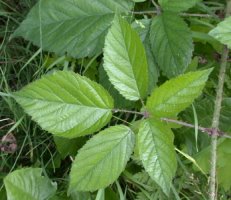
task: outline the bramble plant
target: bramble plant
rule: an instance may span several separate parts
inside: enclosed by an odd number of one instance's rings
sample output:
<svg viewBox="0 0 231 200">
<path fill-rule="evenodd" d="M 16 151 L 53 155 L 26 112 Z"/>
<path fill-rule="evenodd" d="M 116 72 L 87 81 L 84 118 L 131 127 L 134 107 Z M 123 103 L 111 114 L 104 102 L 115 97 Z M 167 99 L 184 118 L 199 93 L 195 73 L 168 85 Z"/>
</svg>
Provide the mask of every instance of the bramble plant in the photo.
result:
<svg viewBox="0 0 231 200">
<path fill-rule="evenodd" d="M 142 177 L 138 199 L 184 199 L 183 193 L 176 191 L 175 187 L 182 184 L 175 178 L 183 172 L 177 168 L 182 165 L 183 159 L 194 165 L 194 171 L 206 174 L 210 171 L 210 192 L 194 198 L 208 197 L 212 200 L 219 198 L 216 193 L 217 181 L 226 191 L 231 188 L 230 175 L 227 161 L 217 165 L 216 160 L 225 154 L 230 155 L 230 129 L 226 128 L 230 119 L 225 118 L 223 107 L 231 107 L 231 100 L 228 93 L 222 103 L 223 86 L 225 81 L 225 71 L 229 57 L 228 48 L 231 48 L 231 0 L 227 1 L 227 18 L 221 21 L 215 14 L 208 9 L 209 1 L 191 0 L 159 0 L 158 2 L 141 0 L 39 0 L 30 11 L 26 18 L 11 36 L 11 39 L 21 37 L 40 47 L 39 54 L 43 50 L 50 53 L 44 65 L 48 73 L 17 91 L 9 94 L 42 129 L 52 134 L 57 148 L 63 159 L 68 156 L 72 159 L 65 198 L 80 199 L 91 199 L 90 195 L 97 191 L 96 199 L 106 199 L 105 190 L 115 183 L 120 191 L 119 178 L 122 174 L 127 180 L 140 182 L 138 177 Z M 56 182 L 41 174 L 45 170 L 31 167 L 16 170 L 8 174 L 4 179 L 8 199 L 14 200 L 23 199 L 61 199 Z M 218 87 L 214 86 L 216 82 L 217 67 L 215 63 L 204 65 L 199 63 L 197 52 L 203 53 L 202 43 L 208 43 L 209 48 L 221 53 L 221 66 Z M 210 147 L 207 143 L 212 138 L 212 153 L 211 166 L 208 159 Z M 214 104 L 213 120 L 205 115 Z M 189 10 L 203 12 L 199 14 L 184 13 Z M 75 64 L 82 62 L 85 57 L 89 64 Z M 58 56 L 52 65 L 46 63 Z M 150 10 L 142 12 L 142 5 Z M 144 184 L 152 189 L 142 188 Z M 204 26 L 203 32 L 198 30 Z M 199 120 L 207 119 L 203 123 Z M 144 178 L 149 181 L 143 183 Z M 192 128 L 193 133 L 187 128 Z M 70 148 L 75 148 L 74 153 Z"/>
</svg>

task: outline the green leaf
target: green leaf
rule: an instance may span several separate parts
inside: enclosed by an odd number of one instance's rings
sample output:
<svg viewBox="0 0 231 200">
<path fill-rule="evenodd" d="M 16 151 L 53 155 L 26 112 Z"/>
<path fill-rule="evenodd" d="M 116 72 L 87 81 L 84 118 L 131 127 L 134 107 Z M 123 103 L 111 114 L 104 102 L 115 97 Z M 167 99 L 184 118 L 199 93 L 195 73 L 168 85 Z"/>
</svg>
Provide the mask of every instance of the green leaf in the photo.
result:
<svg viewBox="0 0 231 200">
<path fill-rule="evenodd" d="M 226 139 L 222 138 L 218 140 L 217 151 L 217 157 L 218 159 L 216 171 L 217 173 L 217 180 L 220 186 L 221 186 L 227 191 L 229 191 L 231 188 L 231 173 L 230 166 L 231 152 L 230 148 L 231 144 L 231 140 L 230 139 Z M 198 163 L 205 172 L 209 173 L 211 164 L 210 162 L 211 146 L 209 146 L 195 156 Z"/>
<path fill-rule="evenodd" d="M 231 125 L 230 127 L 231 121 L 231 97 L 227 98 L 223 98 L 221 111 L 220 118 L 220 125 L 219 125 L 222 130 L 225 131 L 230 132 L 231 134 Z"/>
<path fill-rule="evenodd" d="M 205 95 L 205 96 L 206 97 L 197 99 L 194 104 L 200 126 L 205 127 L 210 127 L 213 116 L 215 99 L 214 97 Z M 230 127 L 231 121 L 231 98 L 223 98 L 219 122 L 219 128 L 221 131 L 231 133 L 231 125 Z M 185 128 L 185 127 L 178 131 L 178 137 L 185 142 L 187 148 L 187 152 L 191 155 L 198 153 L 197 149 L 195 148 L 196 146 L 194 134 L 195 134 L 195 130 L 190 128 Z M 199 150 L 203 149 L 210 145 L 211 141 L 211 137 L 208 135 L 201 132 L 198 135 L 198 146 Z M 194 117 L 192 108 L 188 108 L 181 114 L 181 118 L 185 121 L 189 123 L 194 124 Z"/>
<path fill-rule="evenodd" d="M 132 0 L 137 3 L 144 2 L 147 0 Z"/>
<path fill-rule="evenodd" d="M 87 139 L 88 138 L 82 137 L 71 139 L 60 137 L 58 137 L 54 136 L 54 141 L 56 145 L 56 147 L 58 151 L 63 159 L 69 155 L 71 156 L 75 156 L 78 150 L 79 149 L 84 145 Z"/>
<path fill-rule="evenodd" d="M 134 101 L 143 98 L 147 95 L 148 83 L 148 77 L 147 62 L 144 48 L 139 36 L 136 31 L 132 29 L 128 22 L 120 17 L 116 16 L 114 20 L 113 24 L 106 38 L 105 46 L 104 51 L 104 68 L 108 75 L 111 82 L 114 86 L 126 99 Z"/>
<path fill-rule="evenodd" d="M 153 18 L 150 33 L 150 39 L 152 50 L 154 54 L 156 61 L 161 69 L 165 75 L 169 77 L 173 77 L 184 73 L 191 60 L 193 48 L 193 44 L 191 32 L 184 21 L 176 14 L 168 12 L 164 12 L 164 13 L 158 16 Z"/>
<path fill-rule="evenodd" d="M 124 169 L 133 151 L 134 145 L 134 135 L 130 128 L 123 125 L 117 125 L 104 130 L 89 140 L 86 144 L 79 152 L 76 157 L 71 169 L 70 178 L 70 184 L 69 191 L 75 190 L 82 191 L 94 191 L 99 189 L 104 188 L 115 181 L 119 176 Z"/>
<path fill-rule="evenodd" d="M 60 195 L 56 195 L 48 199 L 51 200 L 72 200 L 72 199 L 68 197 L 64 194 L 58 194 Z"/>
<path fill-rule="evenodd" d="M 134 103 L 136 102 L 132 102 L 124 98 L 114 87 L 111 83 L 105 70 L 103 67 L 103 65 L 100 65 L 100 67 L 98 69 L 99 82 L 109 93 L 113 98 L 114 100 L 114 107 L 124 109 L 131 109 L 134 107 Z"/>
<path fill-rule="evenodd" d="M 166 196 L 162 195 L 155 191 L 153 192 L 154 191 L 149 192 L 151 191 L 147 191 L 143 190 L 142 192 L 138 192 L 136 195 L 136 199 L 134 200 L 147 200 L 160 199 L 164 199 L 165 197 Z"/>
<path fill-rule="evenodd" d="M 227 45 L 231 50 L 231 16 L 227 18 L 223 21 L 218 24 L 217 27 L 210 31 L 209 34 L 210 35 L 219 41 L 223 44 Z"/>
<path fill-rule="evenodd" d="M 205 127 L 209 127 L 211 124 L 212 119 L 214 110 L 213 111 L 214 106 L 215 98 L 207 97 L 206 98 L 197 100 L 195 103 L 195 108 L 198 116 L 198 120 L 201 126 Z M 224 97 L 222 101 L 220 117 L 219 122 L 219 129 L 225 132 L 231 132 L 231 125 L 230 127 L 231 121 L 231 98 L 225 97 Z M 187 109 L 184 115 L 183 116 L 185 121 L 192 123 L 194 122 L 194 117 L 192 111 L 192 109 Z"/>
<path fill-rule="evenodd" d="M 13 35 L 14 37 L 21 36 L 39 46 L 43 49 L 61 55 L 66 54 L 78 58 L 94 55 L 100 53 L 104 44 L 105 36 L 110 26 L 116 12 L 119 13 L 126 13 L 132 8 L 133 2 L 129 0 L 70 0 L 40 0 L 31 10 L 27 17 L 20 25 Z"/>
<path fill-rule="evenodd" d="M 3 200 L 7 200 L 7 196 L 6 191 L 4 186 L 0 191 L 0 199 Z M 2 185 L 2 180 L 1 183 Z"/>
<path fill-rule="evenodd" d="M 141 183 L 141 184 L 145 185 L 145 186 L 148 190 L 155 191 L 157 189 L 159 189 L 158 186 L 155 181 L 154 182 L 146 171 L 142 171 L 140 172 L 139 172 L 133 175 L 133 179 L 137 182 Z"/>
<path fill-rule="evenodd" d="M 71 200 L 93 200 L 92 196 L 91 198 L 91 193 L 89 192 L 80 192 L 75 190 L 69 195 L 71 196 Z"/>
<path fill-rule="evenodd" d="M 161 7 L 164 11 L 168 11 L 177 12 L 185 11 L 192 7 L 196 5 L 196 3 L 200 2 L 202 0 L 158 0 L 159 3 Z"/>
<path fill-rule="evenodd" d="M 139 131 L 138 136 L 138 141 L 140 156 L 145 169 L 153 180 L 161 187 L 164 193 L 168 196 L 170 191 L 171 182 L 176 170 L 176 165 L 177 165 L 173 142 L 173 134 L 170 128 L 166 127 L 162 122 L 151 120 L 145 120 L 142 124 Z"/>
<path fill-rule="evenodd" d="M 148 66 L 148 82 L 149 80 L 148 89 L 148 93 L 151 93 L 154 87 L 155 87 L 158 80 L 159 74 L 158 67 L 155 61 L 151 48 L 151 46 L 149 38 L 150 32 L 151 20 L 149 19 L 144 19 L 140 20 L 135 20 L 132 26 L 138 33 L 143 43 L 145 48 Z"/>
<path fill-rule="evenodd" d="M 170 80 L 166 82 L 158 88 L 154 90 L 150 97 L 148 98 L 147 103 L 147 108 L 150 113 L 155 117 L 171 117 L 175 116 L 189 106 L 194 100 L 196 98 L 200 95 L 204 87 L 210 73 L 211 69 L 207 70 L 194 72 L 190 72 Z"/>
<path fill-rule="evenodd" d="M 218 41 L 211 36 L 206 32 L 205 33 L 198 31 L 191 31 L 194 42 L 199 42 L 203 44 L 209 43 L 217 52 L 222 52 L 223 48 L 223 45 Z"/>
<path fill-rule="evenodd" d="M 108 188 L 105 189 L 105 200 L 119 200 L 119 198 L 117 192 L 114 192 L 113 189 L 108 187 Z"/>
<path fill-rule="evenodd" d="M 17 200 L 21 199 L 26 200 L 42 200 L 47 199 L 55 194 L 57 188 L 57 184 L 53 182 L 52 182 L 47 178 L 43 176 L 42 175 L 41 177 L 42 169 L 36 168 L 25 168 L 23 169 L 17 170 L 9 174 L 5 177 L 4 182 L 6 188 L 7 194 L 7 199 L 10 200 Z"/>
<path fill-rule="evenodd" d="M 16 100 L 35 121 L 44 129 L 55 135 L 70 138 L 72 138 L 92 133 L 100 129 L 110 121 L 112 115 L 111 110 L 113 107 L 113 100 L 104 88 L 98 84 L 86 78 L 72 72 L 60 71 L 51 75 L 47 75 L 40 79 L 30 84 L 18 92 L 14 93 L 14 97 Z"/>
</svg>

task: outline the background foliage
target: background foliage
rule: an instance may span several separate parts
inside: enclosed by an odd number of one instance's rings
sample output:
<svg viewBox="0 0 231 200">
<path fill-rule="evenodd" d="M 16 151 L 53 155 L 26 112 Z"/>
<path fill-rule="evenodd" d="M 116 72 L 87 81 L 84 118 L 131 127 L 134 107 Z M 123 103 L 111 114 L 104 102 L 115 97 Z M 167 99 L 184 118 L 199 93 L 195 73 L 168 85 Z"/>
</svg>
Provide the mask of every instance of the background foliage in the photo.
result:
<svg viewBox="0 0 231 200">
<path fill-rule="evenodd" d="M 223 45 L 231 46 L 231 18 L 224 19 L 226 5 L 226 1 L 201 0 L 185 1 L 160 0 L 155 3 L 148 0 L 65 0 L 32 0 L 12 1 L 0 1 L 0 147 L 0 199 L 19 199 L 88 200 L 134 199 L 138 200 L 173 199 L 209 199 L 208 187 L 210 164 L 210 136 L 197 130 L 164 120 L 163 118 L 184 121 L 196 126 L 210 127 L 213 115 L 220 62 Z M 218 184 L 218 199 L 231 199 L 231 174 L 230 170 L 231 146 L 231 139 L 221 137 L 218 141 L 218 162 L 217 166 Z M 226 73 L 219 129 L 229 136 L 231 117 L 231 71 L 229 67 Z"/>
</svg>

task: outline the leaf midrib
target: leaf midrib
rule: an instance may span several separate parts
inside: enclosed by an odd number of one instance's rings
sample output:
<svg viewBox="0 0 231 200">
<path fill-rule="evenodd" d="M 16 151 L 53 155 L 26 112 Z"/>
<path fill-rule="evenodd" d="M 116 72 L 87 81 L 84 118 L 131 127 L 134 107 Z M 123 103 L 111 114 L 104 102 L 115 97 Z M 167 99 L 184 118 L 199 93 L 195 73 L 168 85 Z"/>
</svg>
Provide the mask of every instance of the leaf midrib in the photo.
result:
<svg viewBox="0 0 231 200">
<path fill-rule="evenodd" d="M 19 98 L 24 99 L 28 99 L 32 101 L 34 100 L 38 101 L 45 102 L 53 104 L 59 103 L 60 104 L 66 104 L 76 106 L 82 107 L 86 107 L 91 109 L 95 108 L 94 109 L 106 110 L 108 111 L 109 110 L 113 110 L 110 108 L 105 108 L 97 107 L 92 105 L 92 106 L 89 105 L 85 106 L 87 105 L 82 105 L 68 102 L 58 101 L 47 100 L 36 98 L 26 97 L 24 96 L 22 97 L 18 95 L 13 95 L 16 96 L 16 100 L 18 96 Z"/>
<path fill-rule="evenodd" d="M 64 20 L 59 20 L 49 23 L 44 23 L 41 25 L 45 26 L 49 26 L 53 24 L 57 24 L 58 22 L 58 24 L 67 22 L 71 21 L 75 21 L 75 23 L 78 19 L 78 23 L 79 22 L 83 20 L 86 20 L 86 18 L 93 18 L 98 17 L 100 18 L 98 19 L 103 18 L 108 15 L 108 16 L 112 16 L 115 14 L 113 13 L 106 13 L 108 14 L 96 15 L 90 15 L 85 17 L 81 17 L 81 18 L 78 16 L 68 19 Z M 41 26 L 37 26 L 35 27 L 39 27 Z"/>
<path fill-rule="evenodd" d="M 166 103 L 171 100 L 173 98 L 179 95 L 177 94 L 179 93 L 183 90 L 187 88 L 195 82 L 199 80 L 200 80 L 200 78 L 205 74 L 201 74 L 201 76 L 197 77 L 199 78 L 195 80 L 195 79 L 187 84 L 185 86 L 182 90 L 182 88 L 178 90 L 168 98 L 161 102 L 162 103 L 156 104 L 155 105 L 155 111 L 156 109 L 156 108 L 164 104 L 168 104 Z"/>
<path fill-rule="evenodd" d="M 165 15 L 161 16 L 161 20 L 163 25 L 164 32 L 166 36 L 168 43 L 168 45 L 172 54 L 173 55 L 175 55 L 175 51 L 174 53 L 172 46 L 172 43 L 169 39 L 169 35 L 167 29 L 166 30 L 166 25 L 164 17 L 164 16 Z M 178 61 L 177 61 L 175 56 L 173 56 L 171 57 L 173 58 L 175 67 L 179 66 L 178 65 Z"/>
<path fill-rule="evenodd" d="M 132 61 L 128 52 L 129 52 L 129 50 L 127 46 L 127 42 L 129 41 L 126 41 L 122 30 L 121 28 L 121 34 L 124 42 L 123 45 L 126 51 L 126 55 L 129 61 L 132 72 L 132 76 L 134 80 L 136 85 L 136 89 L 140 99 L 141 99 L 141 95 L 139 90 L 138 83 L 135 76 L 134 69 L 133 70 L 134 66 L 134 63 Z M 133 30 L 131 27 L 131 35 L 129 43 L 131 43 L 131 38 L 133 34 Z M 136 52 L 137 50 L 137 44 L 136 46 Z"/>
<path fill-rule="evenodd" d="M 95 165 L 91 167 L 91 169 L 90 169 L 87 171 L 86 172 L 83 176 L 82 174 L 81 180 L 80 178 L 79 183 L 81 183 L 81 181 L 86 177 L 84 176 L 90 172 L 92 172 L 92 167 L 93 168 L 96 166 L 97 166 L 103 162 L 103 160 L 105 160 L 108 156 L 110 154 L 117 149 L 117 147 L 121 144 L 121 140 L 122 141 L 126 138 L 128 138 L 128 135 L 132 133 L 129 129 L 126 134 L 125 133 L 124 137 L 121 138 L 115 146 L 114 145 L 112 149 L 111 147 L 111 151 L 110 151 L 105 155 L 103 156 L 105 157 L 101 157 L 103 158 L 97 161 L 97 165 Z"/>
<path fill-rule="evenodd" d="M 162 172 L 163 171 L 164 171 L 162 167 L 162 162 L 160 161 L 160 157 L 158 148 L 155 148 L 159 145 L 156 144 L 156 141 L 153 133 L 156 131 L 153 131 L 151 126 L 150 123 L 151 122 L 147 122 L 149 125 L 149 127 L 152 133 L 151 136 L 152 134 L 153 143 L 155 147 L 153 147 L 157 150 L 156 151 L 158 158 L 158 162 L 160 166 Z M 162 176 L 164 180 L 165 184 L 165 188 L 167 184 L 167 182 L 166 177 L 164 172 L 162 175 Z"/>
</svg>

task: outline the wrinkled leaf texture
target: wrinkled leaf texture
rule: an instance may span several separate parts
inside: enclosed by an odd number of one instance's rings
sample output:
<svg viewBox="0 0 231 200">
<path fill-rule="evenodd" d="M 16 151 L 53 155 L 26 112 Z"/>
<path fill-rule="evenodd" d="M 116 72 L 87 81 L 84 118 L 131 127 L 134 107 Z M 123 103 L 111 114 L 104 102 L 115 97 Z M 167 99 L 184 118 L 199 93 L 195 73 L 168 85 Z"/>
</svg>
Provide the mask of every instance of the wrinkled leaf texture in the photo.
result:
<svg viewBox="0 0 231 200">
<path fill-rule="evenodd" d="M 161 187 L 164 193 L 168 196 L 170 191 L 171 182 L 173 177 L 175 174 L 177 162 L 176 161 L 176 155 L 174 150 L 173 139 L 173 134 L 170 128 L 164 125 L 162 122 L 150 119 L 142 122 L 138 135 L 138 143 L 140 158 L 141 159 L 145 169 L 148 173 L 151 178 Z"/>
<path fill-rule="evenodd" d="M 131 25 L 124 19 L 118 16 L 116 16 L 113 22 L 113 24 L 106 38 L 104 50 L 104 68 L 108 75 L 111 82 L 114 86 L 126 99 L 134 101 L 144 98 L 147 94 L 148 84 L 148 69 L 146 56 L 144 47 L 137 32 L 131 28 Z"/>
<path fill-rule="evenodd" d="M 200 2 L 202 0 L 158 0 L 159 3 L 162 9 L 165 11 L 180 12 L 185 11 L 192 7 L 196 5 L 196 3 Z"/>
<path fill-rule="evenodd" d="M 104 188 L 115 181 L 119 176 L 124 169 L 133 151 L 135 139 L 134 138 L 134 134 L 129 127 L 122 125 L 117 125 L 104 130 L 99 133 L 92 138 L 81 148 L 76 157 L 71 170 L 70 176 L 70 180 L 69 193 L 73 190 L 84 191 L 94 191 L 99 189 Z"/>
<path fill-rule="evenodd" d="M 152 19 L 152 23 L 150 31 L 150 37 L 151 47 L 156 60 L 160 68 L 163 72 L 168 78 L 174 77 L 183 73 L 184 73 L 191 61 L 193 46 L 192 34 L 187 25 L 177 14 L 170 12 L 165 12 L 160 15 Z"/>
<path fill-rule="evenodd" d="M 147 108 L 150 113 L 155 117 L 173 117 L 175 116 L 189 106 L 194 100 L 196 98 L 200 95 L 204 87 L 210 73 L 211 69 L 199 71 L 194 72 L 190 72 L 177 77 L 166 82 L 158 88 L 154 90 L 150 97 L 148 98 L 147 103 Z"/>
<path fill-rule="evenodd" d="M 94 55 L 100 53 L 103 47 L 106 34 L 110 26 L 116 12 L 119 13 L 126 13 L 133 7 L 133 2 L 129 0 L 70 0 L 40 0 L 31 10 L 25 20 L 20 25 L 13 35 L 13 37 L 21 36 L 39 46 L 44 50 L 54 52 L 59 55 L 63 55 L 66 53 L 72 57 L 79 58 Z"/>
<path fill-rule="evenodd" d="M 28 114 L 32 116 L 32 119 L 38 123 L 42 128 L 55 135 L 70 138 L 78 137 L 83 135 L 90 134 L 100 129 L 110 121 L 112 115 L 111 110 L 113 107 L 113 100 L 106 90 L 100 85 L 87 78 L 69 71 L 58 71 L 51 75 L 47 75 L 23 88 L 18 92 L 14 93 L 13 95 L 16 100 L 25 110 Z"/>
<path fill-rule="evenodd" d="M 132 26 L 138 33 L 145 48 L 148 66 L 148 83 L 149 81 L 148 88 L 148 93 L 150 94 L 155 86 L 158 80 L 159 74 L 158 67 L 155 61 L 155 59 L 151 49 L 151 46 L 149 38 L 150 34 L 151 19 L 142 19 L 140 20 L 135 20 L 132 25 Z"/>
<path fill-rule="evenodd" d="M 110 81 L 106 72 L 102 65 L 101 64 L 98 70 L 99 76 L 99 83 L 110 93 L 114 100 L 115 108 L 125 109 L 129 109 L 133 108 L 134 104 L 135 103 L 131 101 L 124 98 L 115 88 Z"/>
<path fill-rule="evenodd" d="M 49 199 L 49 197 L 52 197 L 55 193 L 57 188 L 57 184 L 52 182 L 47 178 L 43 176 L 41 176 L 42 170 L 43 169 L 37 168 L 23 168 L 10 173 L 4 178 L 4 183 L 6 188 L 7 194 L 7 199 L 10 200 L 20 200 L 18 199 L 27 200 L 40 200 Z"/>
</svg>

